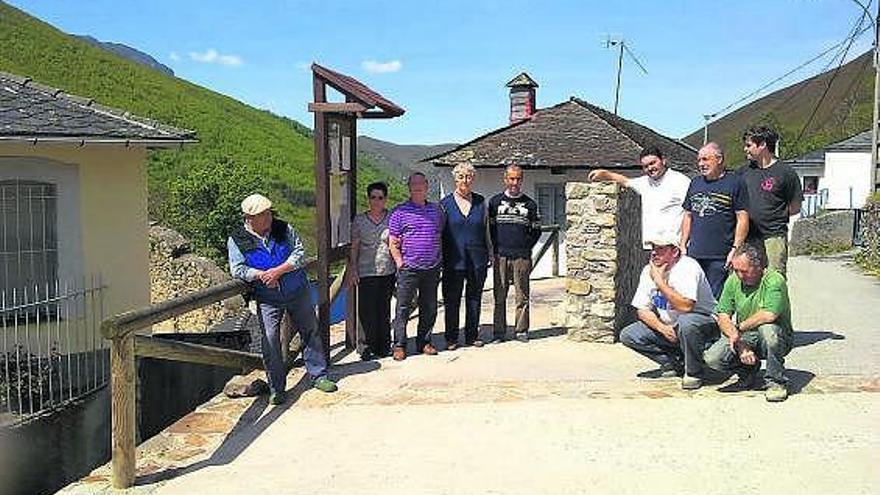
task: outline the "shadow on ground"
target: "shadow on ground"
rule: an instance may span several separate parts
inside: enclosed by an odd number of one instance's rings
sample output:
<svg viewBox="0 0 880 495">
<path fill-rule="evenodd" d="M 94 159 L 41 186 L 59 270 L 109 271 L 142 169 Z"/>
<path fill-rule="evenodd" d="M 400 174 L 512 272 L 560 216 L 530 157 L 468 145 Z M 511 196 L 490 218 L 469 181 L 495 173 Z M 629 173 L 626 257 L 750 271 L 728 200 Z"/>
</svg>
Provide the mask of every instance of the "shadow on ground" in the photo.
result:
<svg viewBox="0 0 880 495">
<path fill-rule="evenodd" d="M 136 477 L 135 486 L 142 486 L 164 481 L 208 467 L 228 464 L 234 460 L 246 449 L 273 423 L 299 400 L 303 393 L 311 389 L 311 378 L 305 373 L 292 389 L 287 390 L 286 401 L 266 412 L 269 405 L 267 396 L 263 395 L 256 399 L 241 416 L 236 424 L 210 458 L 179 468 L 168 469 L 147 475 Z M 374 371 L 381 366 L 375 362 L 358 362 L 336 365 L 332 369 L 332 377 L 338 380 L 354 375 Z M 347 349 L 343 349 L 331 358 L 331 362 L 336 363 L 352 351 Z"/>
<path fill-rule="evenodd" d="M 832 331 L 795 331 L 793 335 L 793 348 L 808 346 L 825 340 L 845 340 L 845 336 Z"/>
</svg>

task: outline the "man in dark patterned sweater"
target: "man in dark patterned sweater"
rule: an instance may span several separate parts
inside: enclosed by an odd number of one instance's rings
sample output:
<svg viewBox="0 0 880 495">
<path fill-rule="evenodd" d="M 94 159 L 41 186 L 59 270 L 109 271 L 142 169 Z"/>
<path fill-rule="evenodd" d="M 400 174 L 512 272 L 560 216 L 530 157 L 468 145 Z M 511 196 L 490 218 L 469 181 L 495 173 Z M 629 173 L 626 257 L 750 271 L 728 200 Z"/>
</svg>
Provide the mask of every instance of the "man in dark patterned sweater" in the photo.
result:
<svg viewBox="0 0 880 495">
<path fill-rule="evenodd" d="M 493 271 L 494 277 L 494 342 L 505 341 L 507 325 L 506 301 L 511 281 L 515 288 L 516 311 L 515 316 L 515 332 L 517 340 L 528 341 L 529 315 L 529 279 L 532 266 L 531 257 L 532 249 L 541 235 L 538 208 L 535 201 L 522 192 L 523 171 L 519 166 L 511 165 L 505 169 L 504 181 L 506 189 L 490 199 L 488 206 L 491 238 L 494 249 Z"/>
</svg>

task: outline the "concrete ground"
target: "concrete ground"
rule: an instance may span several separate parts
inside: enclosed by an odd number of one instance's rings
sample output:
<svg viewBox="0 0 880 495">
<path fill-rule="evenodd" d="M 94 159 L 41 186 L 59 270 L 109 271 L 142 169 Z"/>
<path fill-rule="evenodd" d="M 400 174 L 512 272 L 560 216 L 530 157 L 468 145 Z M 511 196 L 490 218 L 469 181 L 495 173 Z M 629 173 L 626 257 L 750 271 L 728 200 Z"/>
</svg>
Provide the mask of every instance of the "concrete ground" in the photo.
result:
<svg viewBox="0 0 880 495">
<path fill-rule="evenodd" d="M 220 396 L 145 445 L 139 456 L 138 493 L 295 493 L 299 492 L 419 494 L 488 493 L 697 493 L 712 494 L 741 493 L 877 493 L 880 481 L 880 350 L 874 341 L 880 320 L 880 282 L 860 274 L 842 260 L 791 259 L 789 275 L 798 345 L 786 360 L 794 394 L 783 404 L 766 403 L 761 392 L 723 393 L 715 383 L 695 392 L 681 391 L 677 379 L 646 379 L 636 375 L 653 367 L 650 362 L 620 346 L 571 342 L 550 323 L 550 311 L 562 301 L 562 284 L 558 279 L 535 283 L 533 321 L 536 337 L 527 344 L 512 342 L 409 358 L 401 363 L 388 359 L 362 363 L 352 354 L 342 355 L 336 370 L 341 390 L 332 396 L 305 388 L 299 369 L 289 376 L 294 399 L 279 407 L 268 406 L 264 399 L 231 401 Z M 70 493 L 92 493 L 106 488 L 106 467 L 95 471 L 91 480 L 68 488 Z M 491 313 L 484 310 L 483 323 L 491 323 Z"/>
</svg>

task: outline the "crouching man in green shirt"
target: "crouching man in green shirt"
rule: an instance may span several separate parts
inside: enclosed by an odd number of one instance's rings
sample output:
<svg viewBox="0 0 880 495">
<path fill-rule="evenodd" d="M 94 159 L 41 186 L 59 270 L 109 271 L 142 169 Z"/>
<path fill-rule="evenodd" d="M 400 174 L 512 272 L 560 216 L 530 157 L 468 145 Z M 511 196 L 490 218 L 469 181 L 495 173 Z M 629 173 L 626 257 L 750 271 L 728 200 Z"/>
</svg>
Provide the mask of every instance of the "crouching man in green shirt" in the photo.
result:
<svg viewBox="0 0 880 495">
<path fill-rule="evenodd" d="M 766 269 L 762 253 L 753 246 L 746 244 L 736 249 L 732 262 L 733 273 L 726 280 L 716 308 L 719 327 L 723 336 L 704 352 L 704 362 L 711 368 L 721 371 L 736 371 L 740 379 L 734 387 L 742 390 L 757 388 L 757 375 L 763 358 L 767 361 L 765 376 L 766 381 L 765 398 L 771 402 L 780 402 L 787 398 L 786 378 L 784 372 L 784 356 L 792 349 L 793 331 L 791 324 L 790 306 L 785 278 L 771 267 Z"/>
</svg>

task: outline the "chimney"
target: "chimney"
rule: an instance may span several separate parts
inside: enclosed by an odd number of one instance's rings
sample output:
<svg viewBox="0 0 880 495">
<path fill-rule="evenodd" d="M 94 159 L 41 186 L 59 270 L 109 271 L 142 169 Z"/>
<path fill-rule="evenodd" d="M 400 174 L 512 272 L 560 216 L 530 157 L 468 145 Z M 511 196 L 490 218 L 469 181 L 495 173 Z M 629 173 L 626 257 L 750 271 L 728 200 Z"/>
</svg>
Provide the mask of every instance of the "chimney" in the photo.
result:
<svg viewBox="0 0 880 495">
<path fill-rule="evenodd" d="M 536 89 L 538 85 L 528 74 L 522 72 L 507 83 L 506 86 L 510 88 L 510 124 L 531 118 L 536 110 Z"/>
</svg>

